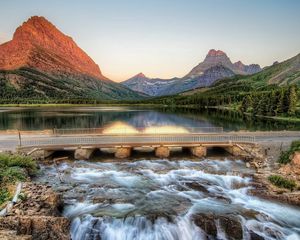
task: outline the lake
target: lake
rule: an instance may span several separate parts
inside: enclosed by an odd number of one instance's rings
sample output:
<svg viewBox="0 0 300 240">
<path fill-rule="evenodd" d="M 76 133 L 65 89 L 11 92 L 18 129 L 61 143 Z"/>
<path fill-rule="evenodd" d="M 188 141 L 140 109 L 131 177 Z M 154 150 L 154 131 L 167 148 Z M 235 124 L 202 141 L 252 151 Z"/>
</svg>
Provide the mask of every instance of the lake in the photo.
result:
<svg viewBox="0 0 300 240">
<path fill-rule="evenodd" d="M 144 128 L 154 126 L 162 126 L 191 127 L 202 128 L 221 127 L 226 131 L 248 130 L 252 131 L 259 130 L 300 130 L 300 124 L 288 122 L 262 119 L 253 119 L 250 117 L 243 117 L 240 113 L 221 110 L 201 110 L 183 109 L 161 108 L 155 108 L 102 106 L 100 107 L 58 107 L 8 108 L 4 107 L 0 108 L 0 129 L 38 130 L 58 128 L 104 128 L 108 127 L 123 128 L 129 127 L 140 128 Z"/>
</svg>

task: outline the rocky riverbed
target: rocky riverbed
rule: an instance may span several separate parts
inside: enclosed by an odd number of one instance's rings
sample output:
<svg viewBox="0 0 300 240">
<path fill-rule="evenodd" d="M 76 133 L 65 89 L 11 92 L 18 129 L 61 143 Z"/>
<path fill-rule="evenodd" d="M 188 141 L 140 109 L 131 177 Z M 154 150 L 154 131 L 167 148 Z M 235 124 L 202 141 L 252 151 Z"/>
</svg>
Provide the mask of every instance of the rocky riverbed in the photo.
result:
<svg viewBox="0 0 300 240">
<path fill-rule="evenodd" d="M 8 214 L 4 217 L 0 217 L 0 239 L 6 240 L 15 239 L 13 240 L 20 239 L 25 240 L 29 239 L 46 240 L 50 239 L 65 240 L 70 239 L 69 232 L 69 221 L 66 217 L 62 217 L 60 211 L 63 206 L 61 196 L 52 190 L 51 186 L 43 184 L 39 184 L 31 182 L 25 182 L 23 186 L 19 199 Z"/>
<path fill-rule="evenodd" d="M 266 156 L 261 155 L 261 158 L 255 158 L 250 161 L 252 167 L 256 169 L 256 170 L 252 177 L 253 180 L 252 183 L 253 188 L 248 192 L 251 194 L 265 199 L 272 200 L 289 204 L 297 206 L 300 206 L 300 152 L 296 152 L 296 153 L 290 156 L 291 162 L 287 164 L 279 164 L 277 161 L 279 154 L 275 155 L 273 153 Z M 286 179 L 292 180 L 296 183 L 296 187 L 293 191 L 286 189 L 274 186 L 268 179 L 268 177 L 275 174 L 281 176 Z"/>
<path fill-rule="evenodd" d="M 40 173 L 34 181 L 24 183 L 19 199 L 6 217 L 0 218 L 0 239 L 17 240 L 38 239 L 42 240 L 51 239 L 99 239 L 103 240 L 134 239 L 148 240 L 157 239 L 250 239 L 287 239 L 296 240 L 300 239 L 300 224 L 299 220 L 300 210 L 300 192 L 287 190 L 273 186 L 267 179 L 270 174 L 279 174 L 299 181 L 299 172 L 300 166 L 299 155 L 295 155 L 290 164 L 283 166 L 277 165 L 273 157 L 264 156 L 264 151 L 260 152 L 256 151 L 253 159 L 242 160 L 225 158 L 196 159 L 179 159 L 169 160 L 165 159 L 145 160 L 140 159 L 117 161 L 64 161 L 53 164 L 42 163 Z"/>
<path fill-rule="evenodd" d="M 260 181 L 255 181 L 256 170 L 243 161 L 225 159 L 221 160 L 205 159 L 201 161 L 193 161 L 188 159 L 162 160 L 153 160 L 98 162 L 87 161 L 65 162 L 55 165 L 42 165 L 42 173 L 37 180 L 44 184 L 49 185 L 62 194 L 65 205 L 63 214 L 71 221 L 70 235 L 72 239 L 106 239 L 110 240 L 119 239 L 141 239 L 145 240 L 162 239 L 300 239 L 299 208 L 264 198 L 252 192 Z"/>
</svg>

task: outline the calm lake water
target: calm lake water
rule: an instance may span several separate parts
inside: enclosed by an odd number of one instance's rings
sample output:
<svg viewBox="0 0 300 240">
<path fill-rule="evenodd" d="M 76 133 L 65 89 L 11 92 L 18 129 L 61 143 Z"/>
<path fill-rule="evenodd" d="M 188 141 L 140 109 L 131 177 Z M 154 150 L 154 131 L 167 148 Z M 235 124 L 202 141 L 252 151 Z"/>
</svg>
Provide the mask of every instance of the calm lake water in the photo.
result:
<svg viewBox="0 0 300 240">
<path fill-rule="evenodd" d="M 174 110 L 170 108 L 158 109 L 154 109 L 134 107 L 112 107 L 47 107 L 25 108 L 0 108 L 0 129 L 38 130 L 58 128 L 102 128 L 113 127 L 120 128 L 133 127 L 144 128 L 154 126 L 161 126 L 202 127 L 223 127 L 224 131 L 237 130 L 300 130 L 300 123 L 290 123 L 278 121 L 246 118 L 236 112 L 232 112 L 217 110 L 189 110 L 191 109 Z"/>
</svg>

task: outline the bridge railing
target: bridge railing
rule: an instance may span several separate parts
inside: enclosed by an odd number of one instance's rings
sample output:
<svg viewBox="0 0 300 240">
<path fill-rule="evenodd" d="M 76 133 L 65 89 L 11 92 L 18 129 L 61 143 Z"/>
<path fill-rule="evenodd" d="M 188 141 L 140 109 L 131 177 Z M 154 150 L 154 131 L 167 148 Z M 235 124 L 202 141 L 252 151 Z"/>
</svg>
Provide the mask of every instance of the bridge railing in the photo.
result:
<svg viewBox="0 0 300 240">
<path fill-rule="evenodd" d="M 58 135 L 108 135 L 106 134 L 115 135 L 125 135 L 148 134 L 154 134 L 156 135 L 161 134 L 192 133 L 223 133 L 223 127 L 191 127 L 171 126 L 151 126 L 153 127 L 137 128 L 132 127 L 124 128 L 114 128 L 116 127 L 110 128 L 111 127 L 103 128 L 81 128 L 63 129 L 59 129 L 53 128 L 53 134 Z"/>
<path fill-rule="evenodd" d="M 122 135 L 118 136 L 114 135 L 80 136 L 71 136 L 73 137 L 64 136 L 48 138 L 32 139 L 26 139 L 21 142 L 21 147 L 32 147 L 59 146 L 63 147 L 74 146 L 88 146 L 92 145 L 99 146 L 112 145 L 110 146 L 127 145 L 140 145 L 175 144 L 181 145 L 188 144 L 215 143 L 255 143 L 255 137 L 253 136 L 242 135 L 216 134 L 189 134 L 171 135 L 167 134 L 165 135 Z"/>
</svg>

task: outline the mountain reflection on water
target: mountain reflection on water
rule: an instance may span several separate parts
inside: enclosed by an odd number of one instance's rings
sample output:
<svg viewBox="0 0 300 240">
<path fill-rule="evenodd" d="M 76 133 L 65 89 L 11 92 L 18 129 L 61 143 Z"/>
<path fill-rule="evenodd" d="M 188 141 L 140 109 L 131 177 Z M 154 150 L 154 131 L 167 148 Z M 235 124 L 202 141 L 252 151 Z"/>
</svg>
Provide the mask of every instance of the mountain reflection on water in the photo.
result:
<svg viewBox="0 0 300 240">
<path fill-rule="evenodd" d="M 137 107 L 46 107 L 38 107 L 34 108 L 0 108 L 0 129 L 40 130 L 58 128 L 70 129 L 75 128 L 101 128 L 105 127 L 109 128 L 115 124 L 121 123 L 134 128 L 143 128 L 155 126 L 168 126 L 205 128 L 216 127 L 223 127 L 224 131 L 237 130 L 300 130 L 300 123 L 281 122 L 272 120 L 262 120 L 246 118 L 237 112 L 232 112 L 217 110 L 205 110 L 177 109 L 167 108 L 153 109 Z"/>
</svg>

